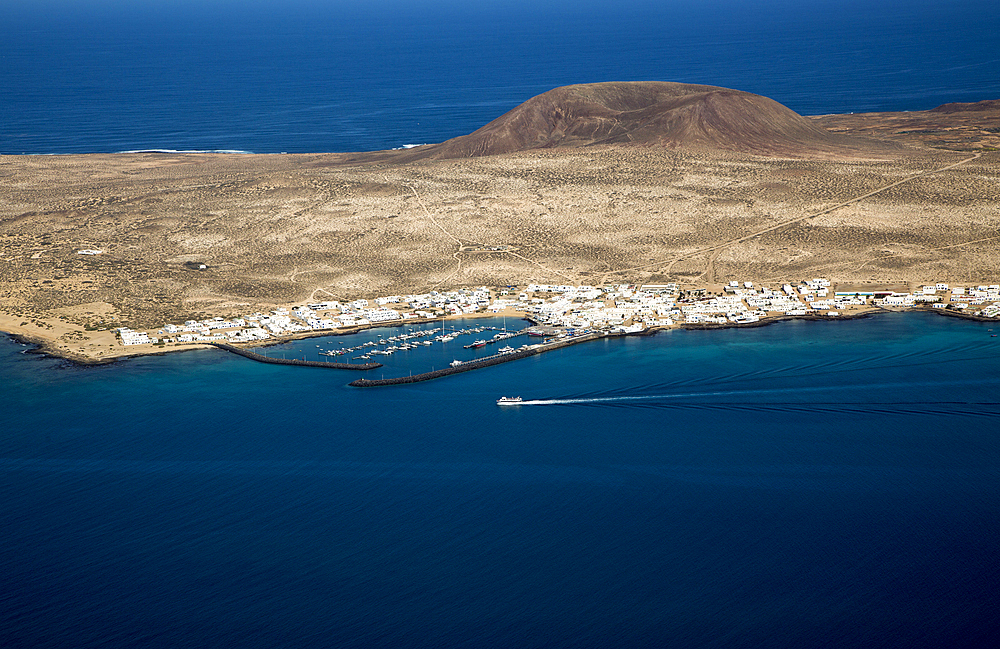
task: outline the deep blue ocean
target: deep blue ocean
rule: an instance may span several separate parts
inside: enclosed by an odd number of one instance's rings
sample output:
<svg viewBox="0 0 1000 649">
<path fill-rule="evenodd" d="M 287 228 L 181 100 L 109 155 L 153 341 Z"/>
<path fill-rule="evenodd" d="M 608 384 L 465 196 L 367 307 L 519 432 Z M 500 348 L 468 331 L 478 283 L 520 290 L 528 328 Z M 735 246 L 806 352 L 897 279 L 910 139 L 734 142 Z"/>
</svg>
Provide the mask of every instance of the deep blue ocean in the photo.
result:
<svg viewBox="0 0 1000 649">
<path fill-rule="evenodd" d="M 600 341 L 409 387 L 358 389 L 345 386 L 360 372 L 264 365 L 212 349 L 87 368 L 22 352 L 30 348 L 0 339 L 0 530 L 0 646 L 11 647 L 341 646 L 348 647 L 982 647 L 998 630 L 1000 498 L 1000 343 L 993 326 L 927 314 L 887 314 L 851 322 L 787 322 L 759 329 L 664 333 L 651 337 Z M 396 375 L 463 357 L 457 342 L 410 352 L 368 375 Z M 376 336 L 312 339 L 268 350 L 298 358 Z M 500 395 L 520 395 L 532 404 L 499 409 L 494 402 Z"/>
<path fill-rule="evenodd" d="M 718 85 L 766 95 L 802 114 L 930 109 L 944 102 L 1000 99 L 1000 4 L 993 0 L 879 0 L 621 0 L 613 5 L 595 0 L 497 0 L 490 4 L 431 0 L 0 0 L 0 153 L 91 153 L 144 149 L 239 150 L 263 153 L 373 150 L 440 141 L 471 132 L 533 96 L 562 85 L 603 81 L 658 80 Z"/>
<path fill-rule="evenodd" d="M 1000 337 L 1000 327 L 924 314 L 889 314 L 851 322 L 788 322 L 758 329 L 685 332 L 595 342 L 413 386 L 364 390 L 346 387 L 358 372 L 261 365 L 215 350 L 134 359 L 102 367 L 84 367 L 26 352 L 31 349 L 0 335 L 0 647 L 907 647 L 984 647 L 1000 632 Z M 470 132 L 535 94 L 572 82 L 653 79 L 722 85 L 767 95 L 804 114 L 929 108 L 945 102 L 1000 98 L 1000 5 L 994 2 L 790 2 L 497 2 L 489 7 L 459 2 L 236 1 L 0 0 L 0 153 L 80 153 L 151 149 L 293 152 L 369 150 L 436 141 Z M 435 346 L 384 358 L 386 377 L 440 367 L 467 352 Z M 273 346 L 267 353 L 301 357 L 372 338 L 367 334 Z M 534 403 L 501 410 L 494 400 L 518 394 Z"/>
</svg>

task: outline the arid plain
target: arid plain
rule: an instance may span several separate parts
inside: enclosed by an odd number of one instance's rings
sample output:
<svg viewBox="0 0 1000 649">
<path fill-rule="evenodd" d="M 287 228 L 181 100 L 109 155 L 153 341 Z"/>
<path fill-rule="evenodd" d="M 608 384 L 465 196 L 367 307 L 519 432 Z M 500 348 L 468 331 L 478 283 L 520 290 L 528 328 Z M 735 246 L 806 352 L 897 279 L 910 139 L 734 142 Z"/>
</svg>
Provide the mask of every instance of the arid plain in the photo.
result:
<svg viewBox="0 0 1000 649">
<path fill-rule="evenodd" d="M 933 281 L 973 284 L 1000 280 L 1000 108 L 990 103 L 934 112 L 809 117 L 814 127 L 854 139 L 854 145 L 830 149 L 755 152 L 723 147 L 593 141 L 474 157 L 421 156 L 413 153 L 261 155 L 156 153 L 0 157 L 0 329 L 60 344 L 91 335 L 90 330 L 124 325 L 145 328 L 205 315 L 229 315 L 314 299 L 367 297 L 474 285 L 503 286 L 533 282 L 600 284 L 613 282 L 709 285 L 732 279 L 774 282 L 818 276 L 849 284 L 897 285 Z"/>
</svg>

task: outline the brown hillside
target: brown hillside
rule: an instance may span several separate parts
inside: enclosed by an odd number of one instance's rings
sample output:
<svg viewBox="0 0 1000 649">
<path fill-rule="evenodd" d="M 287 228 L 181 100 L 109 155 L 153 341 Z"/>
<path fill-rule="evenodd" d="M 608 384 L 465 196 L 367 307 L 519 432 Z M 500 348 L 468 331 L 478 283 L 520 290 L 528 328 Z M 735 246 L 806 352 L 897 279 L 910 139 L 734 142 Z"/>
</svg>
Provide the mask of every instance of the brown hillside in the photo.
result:
<svg viewBox="0 0 1000 649">
<path fill-rule="evenodd" d="M 864 136 L 916 148 L 933 148 L 966 151 L 994 151 L 1000 148 L 1000 100 L 987 100 L 974 103 L 948 103 L 927 111 L 860 113 L 818 116 L 810 118 L 813 123 L 829 131 L 847 136 Z"/>
<path fill-rule="evenodd" d="M 615 82 L 565 86 L 536 96 L 474 132 L 439 144 L 413 149 L 400 156 L 409 160 L 424 158 L 461 158 L 493 155 L 533 149 L 614 144 L 659 146 L 689 150 L 725 150 L 763 155 L 796 156 L 822 154 L 847 155 L 872 148 L 872 144 L 829 132 L 771 99 L 750 93 L 710 86 L 662 82 Z"/>
<path fill-rule="evenodd" d="M 1000 111 L 1000 100 L 986 100 L 972 103 L 947 103 L 930 110 L 931 113 L 945 113 L 947 114 L 961 112 L 973 112 Z"/>
</svg>

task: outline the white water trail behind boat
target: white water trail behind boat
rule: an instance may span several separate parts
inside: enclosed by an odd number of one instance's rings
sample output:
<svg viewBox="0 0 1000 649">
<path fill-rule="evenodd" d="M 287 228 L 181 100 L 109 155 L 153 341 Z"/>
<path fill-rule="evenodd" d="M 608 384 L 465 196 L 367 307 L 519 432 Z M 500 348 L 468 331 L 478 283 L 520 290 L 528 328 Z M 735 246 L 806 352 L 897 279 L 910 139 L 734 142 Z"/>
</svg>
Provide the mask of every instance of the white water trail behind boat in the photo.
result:
<svg viewBox="0 0 1000 649">
<path fill-rule="evenodd" d="M 801 394 L 812 394 L 828 392 L 861 391 L 910 389 L 968 385 L 983 386 L 984 380 L 970 380 L 915 382 L 896 382 L 892 383 L 797 387 L 707 391 L 650 395 L 630 395 L 599 397 L 562 398 L 548 399 L 526 399 L 520 402 L 520 406 L 595 404 L 623 404 L 631 402 L 645 402 L 728 398 L 743 396 L 755 396 Z M 990 384 L 1000 384 L 1000 377 L 986 382 Z M 908 401 L 898 403 L 931 403 L 928 401 Z M 851 405 L 857 402 L 844 401 L 844 405 Z M 888 404 L 885 400 L 877 403 Z M 982 405 L 996 405 L 991 403 Z"/>
</svg>

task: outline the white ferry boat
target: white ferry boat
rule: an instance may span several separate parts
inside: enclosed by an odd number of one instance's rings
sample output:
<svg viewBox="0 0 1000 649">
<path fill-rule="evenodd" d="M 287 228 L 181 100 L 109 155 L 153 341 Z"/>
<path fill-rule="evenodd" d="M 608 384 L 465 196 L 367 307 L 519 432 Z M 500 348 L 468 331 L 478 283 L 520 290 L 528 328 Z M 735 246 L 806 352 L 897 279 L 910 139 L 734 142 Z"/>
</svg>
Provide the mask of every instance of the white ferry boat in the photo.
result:
<svg viewBox="0 0 1000 649">
<path fill-rule="evenodd" d="M 519 396 L 515 397 L 502 397 L 497 401 L 497 405 L 501 406 L 506 405 L 518 405 L 524 400 Z"/>
</svg>

